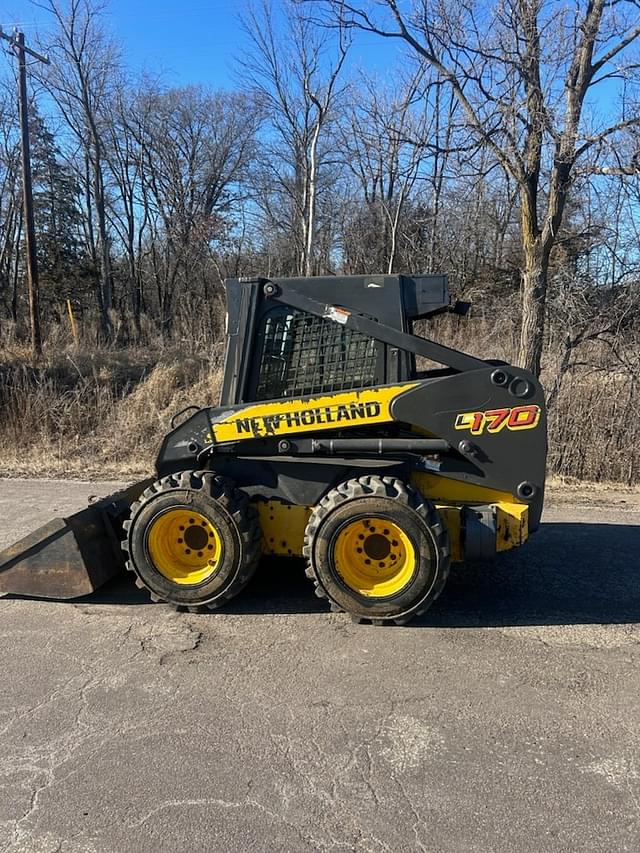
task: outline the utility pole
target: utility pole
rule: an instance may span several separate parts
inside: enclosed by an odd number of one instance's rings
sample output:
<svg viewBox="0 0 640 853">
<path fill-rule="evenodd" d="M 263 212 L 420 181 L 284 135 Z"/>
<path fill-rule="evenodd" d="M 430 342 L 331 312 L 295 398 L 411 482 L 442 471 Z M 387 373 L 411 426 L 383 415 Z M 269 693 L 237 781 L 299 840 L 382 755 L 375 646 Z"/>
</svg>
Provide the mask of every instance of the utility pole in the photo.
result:
<svg viewBox="0 0 640 853">
<path fill-rule="evenodd" d="M 23 178 L 23 215 L 25 226 L 26 264 L 26 274 L 29 305 L 32 350 L 35 357 L 40 357 L 42 353 L 42 346 L 39 305 L 39 285 L 33 202 L 29 128 L 26 68 L 26 53 L 44 63 L 49 64 L 49 59 L 26 46 L 24 34 L 17 30 L 10 36 L 6 35 L 0 26 L 0 37 L 9 42 L 18 61 L 18 98 L 21 140 L 22 180 Z"/>
</svg>

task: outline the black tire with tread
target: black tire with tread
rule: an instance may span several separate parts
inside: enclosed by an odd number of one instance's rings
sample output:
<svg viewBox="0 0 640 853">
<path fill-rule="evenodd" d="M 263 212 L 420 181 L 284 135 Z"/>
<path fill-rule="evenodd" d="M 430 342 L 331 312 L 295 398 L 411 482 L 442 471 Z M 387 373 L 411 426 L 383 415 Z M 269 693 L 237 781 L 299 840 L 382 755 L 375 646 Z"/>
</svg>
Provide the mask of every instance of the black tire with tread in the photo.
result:
<svg viewBox="0 0 640 853">
<path fill-rule="evenodd" d="M 148 591 L 152 600 L 166 602 L 175 608 L 198 612 L 216 609 L 223 606 L 238 594 L 248 583 L 256 570 L 261 552 L 261 533 L 257 511 L 244 492 L 235 487 L 232 482 L 209 471 L 184 471 L 164 477 L 150 485 L 131 506 L 130 517 L 122 524 L 127 537 L 122 543 L 123 550 L 127 552 L 126 568 L 136 575 L 136 586 Z M 170 508 L 172 500 L 177 506 L 192 505 L 194 510 L 216 515 L 225 538 L 227 555 L 231 557 L 211 578 L 196 586 L 182 586 L 171 582 L 157 571 L 150 560 L 146 547 L 146 531 L 158 510 Z"/>
<path fill-rule="evenodd" d="M 393 623 L 403 625 L 426 611 L 443 589 L 449 573 L 450 557 L 447 529 L 435 507 L 414 488 L 396 477 L 367 475 L 343 483 L 329 491 L 313 511 L 306 527 L 303 552 L 307 562 L 306 574 L 314 583 L 316 596 L 328 599 L 332 610 L 349 612 L 354 622 L 369 621 L 376 625 Z M 368 598 L 348 588 L 332 565 L 332 537 L 337 534 L 336 524 L 343 525 L 352 517 L 381 514 L 393 521 L 401 523 L 406 533 L 410 527 L 419 565 L 413 580 L 398 595 L 380 599 Z"/>
</svg>

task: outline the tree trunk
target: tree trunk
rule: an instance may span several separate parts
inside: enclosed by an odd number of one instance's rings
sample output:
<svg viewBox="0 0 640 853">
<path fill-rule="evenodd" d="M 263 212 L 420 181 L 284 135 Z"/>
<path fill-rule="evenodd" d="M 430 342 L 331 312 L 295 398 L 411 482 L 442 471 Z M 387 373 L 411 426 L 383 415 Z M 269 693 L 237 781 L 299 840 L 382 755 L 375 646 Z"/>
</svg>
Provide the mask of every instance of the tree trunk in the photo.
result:
<svg viewBox="0 0 640 853">
<path fill-rule="evenodd" d="M 84 158 L 85 171 L 84 178 L 85 202 L 86 216 L 82 219 L 86 232 L 87 243 L 93 266 L 97 272 L 98 262 L 96 244 L 93 226 L 93 209 L 91 167 L 88 153 L 85 151 Z"/>
<path fill-rule="evenodd" d="M 545 312 L 548 272 L 548 254 L 542 250 L 538 240 L 534 244 L 525 248 L 525 261 L 522 273 L 522 290 L 521 297 L 522 315 L 520 345 L 518 363 L 537 377 L 540 373 L 545 323 Z"/>
<path fill-rule="evenodd" d="M 136 343 L 140 343 L 142 336 L 141 313 L 142 315 L 142 281 L 140 272 L 135 268 L 130 269 L 130 280 L 133 320 L 136 339 Z"/>
<path fill-rule="evenodd" d="M 18 295 L 19 291 L 18 287 L 20 263 L 20 245 L 23 223 L 22 211 L 19 216 L 18 228 L 15 240 L 15 250 L 13 272 L 11 311 L 11 316 L 16 328 L 16 338 L 18 338 Z"/>
<path fill-rule="evenodd" d="M 406 185 L 402 184 L 396 206 L 395 214 L 390 220 L 390 242 L 387 269 L 387 274 L 392 275 L 396 259 L 398 236 L 398 232 L 401 213 L 403 208 Z"/>
<path fill-rule="evenodd" d="M 113 337 L 113 329 L 110 314 L 113 302 L 113 292 L 108 233 L 107 228 L 103 177 L 100 153 L 96 150 L 94 154 L 94 200 L 98 230 L 99 253 L 100 291 L 101 297 L 99 301 L 100 324 L 102 337 L 107 341 L 111 341 Z"/>
<path fill-rule="evenodd" d="M 291 261 L 295 264 L 295 276 L 305 276 L 305 251 L 306 243 L 307 205 L 308 169 L 303 163 L 304 155 L 299 151 L 295 152 L 295 186 L 293 200 L 293 228 L 294 256 Z"/>
<path fill-rule="evenodd" d="M 319 113 L 316 125 L 313 132 L 309 157 L 309 168 L 307 198 L 307 206 L 305 252 L 305 277 L 313 276 L 314 244 L 317 185 L 317 149 L 323 116 Z"/>
</svg>

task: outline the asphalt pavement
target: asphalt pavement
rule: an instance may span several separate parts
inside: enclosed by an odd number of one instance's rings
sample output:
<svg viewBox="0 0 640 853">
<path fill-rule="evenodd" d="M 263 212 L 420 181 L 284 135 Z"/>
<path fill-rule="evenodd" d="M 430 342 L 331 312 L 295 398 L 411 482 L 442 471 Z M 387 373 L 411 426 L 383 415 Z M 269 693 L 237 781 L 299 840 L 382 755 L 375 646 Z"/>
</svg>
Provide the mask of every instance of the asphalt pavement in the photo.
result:
<svg viewBox="0 0 640 853">
<path fill-rule="evenodd" d="M 150 601 L 125 577 L 78 603 L 5 598 L 0 600 L 0 849 L 5 853 L 158 853 L 162 851 L 354 851 L 372 853 L 407 851 L 638 851 L 640 847 L 640 495 L 621 491 L 552 492 L 539 533 L 520 551 L 503 555 L 495 564 L 456 568 L 440 600 L 418 621 L 405 628 L 357 625 L 316 599 L 299 563 L 265 562 L 251 586 L 223 612 L 209 615 L 182 614 Z M 114 484 L 0 480 L 0 548 L 49 518 L 82 507 L 89 495 L 112 492 Z"/>
</svg>

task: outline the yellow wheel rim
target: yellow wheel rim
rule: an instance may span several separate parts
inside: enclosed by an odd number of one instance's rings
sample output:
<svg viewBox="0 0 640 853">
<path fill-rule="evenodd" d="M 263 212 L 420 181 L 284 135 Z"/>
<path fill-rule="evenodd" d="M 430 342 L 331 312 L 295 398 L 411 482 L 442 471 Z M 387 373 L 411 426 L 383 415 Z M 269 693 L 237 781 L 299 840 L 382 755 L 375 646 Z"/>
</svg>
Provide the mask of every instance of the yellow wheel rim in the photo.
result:
<svg viewBox="0 0 640 853">
<path fill-rule="evenodd" d="M 221 563 L 223 554 L 222 540 L 216 527 L 206 516 L 185 508 L 178 508 L 161 513 L 151 524 L 147 536 L 147 545 L 149 556 L 155 567 L 163 576 L 174 583 L 182 585 L 194 585 L 199 584 L 211 577 L 218 569 Z"/>
<path fill-rule="evenodd" d="M 355 592 L 368 597 L 381 598 L 394 595 L 402 591 L 413 578 L 417 563 L 415 547 L 401 527 L 385 518 L 370 516 L 349 523 L 339 532 L 334 545 L 334 560 L 337 571 L 346 585 Z"/>
</svg>

